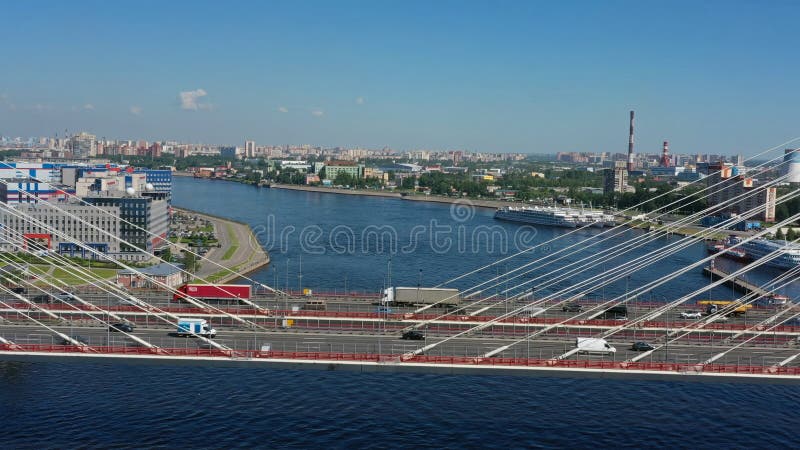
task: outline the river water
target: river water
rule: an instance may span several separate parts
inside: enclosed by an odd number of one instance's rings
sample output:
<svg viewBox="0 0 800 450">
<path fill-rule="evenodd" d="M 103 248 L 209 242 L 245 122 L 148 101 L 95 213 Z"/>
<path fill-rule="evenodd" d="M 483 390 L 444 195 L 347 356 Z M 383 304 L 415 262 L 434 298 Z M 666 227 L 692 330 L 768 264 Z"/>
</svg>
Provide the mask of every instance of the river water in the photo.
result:
<svg viewBox="0 0 800 450">
<path fill-rule="evenodd" d="M 398 448 L 517 448 L 594 447 L 751 448 L 796 447 L 800 388 L 786 386 L 505 377 L 363 374 L 338 372 L 113 365 L 109 364 L 0 363 L 0 423 L 5 427 L 1 448 L 133 447 L 264 448 Z M 501 260 L 518 250 L 564 235 L 568 231 L 495 222 L 491 210 L 401 200 L 264 189 L 232 183 L 177 178 L 174 189 L 174 205 L 249 222 L 263 246 L 269 250 L 273 263 L 250 276 L 262 283 L 295 289 L 301 286 L 317 290 L 379 290 L 385 285 L 431 286 L 445 283 L 464 289 L 530 262 L 533 272 L 517 279 L 500 278 L 499 286 L 486 287 L 484 292 L 493 293 L 529 280 L 520 290 L 535 286 L 537 296 L 555 292 L 589 276 L 576 274 L 553 281 L 555 275 L 534 279 L 554 269 L 539 260 L 587 238 L 602 239 L 601 230 L 571 233 L 543 247 L 452 282 L 455 277 Z M 695 244 L 667 260 L 594 293 L 611 297 L 672 272 L 706 255 L 704 246 Z M 558 262 L 563 265 L 586 259 L 601 261 L 595 273 L 610 269 L 624 260 L 597 256 L 598 250 L 628 241 L 639 232 L 630 230 L 595 247 L 581 244 L 581 251 Z M 697 268 L 641 297 L 674 299 L 708 283 Z M 661 249 L 669 240 L 659 239 L 624 257 L 628 259 Z M 777 274 L 766 269 L 750 274 L 752 281 L 765 281 Z M 720 288 L 710 294 L 716 298 L 730 298 L 730 288 Z M 784 292 L 794 295 L 794 285 Z"/>
</svg>

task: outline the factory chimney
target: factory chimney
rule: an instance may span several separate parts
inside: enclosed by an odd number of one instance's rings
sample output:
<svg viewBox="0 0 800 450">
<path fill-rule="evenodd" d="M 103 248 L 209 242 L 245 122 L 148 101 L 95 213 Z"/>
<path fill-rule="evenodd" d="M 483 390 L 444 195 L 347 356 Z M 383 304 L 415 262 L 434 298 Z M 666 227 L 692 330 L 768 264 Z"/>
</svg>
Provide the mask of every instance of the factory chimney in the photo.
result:
<svg viewBox="0 0 800 450">
<path fill-rule="evenodd" d="M 661 160 L 660 165 L 663 167 L 670 167 L 670 162 L 668 145 L 668 141 L 664 141 L 663 143 L 663 147 Z"/>
<path fill-rule="evenodd" d="M 634 111 L 630 111 L 630 125 L 628 149 L 628 153 L 627 170 L 630 171 L 634 170 L 634 124 Z"/>
</svg>

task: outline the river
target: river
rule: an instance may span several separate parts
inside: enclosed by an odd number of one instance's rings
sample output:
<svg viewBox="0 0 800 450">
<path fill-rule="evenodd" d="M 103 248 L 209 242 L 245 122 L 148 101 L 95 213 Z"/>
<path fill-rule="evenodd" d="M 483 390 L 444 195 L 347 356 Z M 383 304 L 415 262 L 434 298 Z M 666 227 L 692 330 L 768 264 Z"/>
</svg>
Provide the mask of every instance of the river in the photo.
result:
<svg viewBox="0 0 800 450">
<path fill-rule="evenodd" d="M 796 448 L 800 388 L 772 385 L 686 383 L 484 376 L 458 376 L 145 366 L 116 364 L 0 363 L 0 424 L 4 424 L 3 448 L 106 448 L 110 447 L 287 448 L 632 448 L 655 447 L 686 448 Z M 295 289 L 301 286 L 319 290 L 379 290 L 385 285 L 438 285 L 513 254 L 517 250 L 563 235 L 569 231 L 494 222 L 491 210 L 380 198 L 262 189 L 240 184 L 176 178 L 174 190 L 174 205 L 228 217 L 249 223 L 272 256 L 272 266 L 250 275 L 260 282 Z M 447 284 L 464 289 L 524 263 L 533 263 L 534 273 L 518 279 L 503 279 L 494 292 L 553 270 L 536 261 L 587 238 L 601 239 L 600 230 L 574 232 L 541 248 Z M 705 255 L 703 245 L 693 245 L 671 258 L 593 294 L 609 297 L 661 277 Z M 708 283 L 698 268 L 655 290 L 653 298 L 676 298 Z M 531 282 L 539 296 L 552 293 L 586 277 L 575 274 L 548 286 L 548 277 Z M 664 247 L 670 240 L 658 238 L 625 258 L 640 256 Z M 598 249 L 582 244 L 580 253 L 561 260 L 564 265 L 596 254 Z M 596 248 L 624 243 L 641 231 L 629 230 Z M 595 268 L 598 272 L 615 266 L 621 259 L 609 258 Z M 767 269 L 751 275 L 763 281 L 776 274 Z M 730 288 L 720 288 L 710 295 L 728 299 Z"/>
</svg>

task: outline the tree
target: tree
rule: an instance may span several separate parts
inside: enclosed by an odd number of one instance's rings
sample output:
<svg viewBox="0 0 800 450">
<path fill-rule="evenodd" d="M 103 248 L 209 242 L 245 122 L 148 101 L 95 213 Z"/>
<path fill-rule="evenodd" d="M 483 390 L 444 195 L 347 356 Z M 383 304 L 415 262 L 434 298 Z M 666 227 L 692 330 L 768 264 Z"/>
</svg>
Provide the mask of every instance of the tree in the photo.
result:
<svg viewBox="0 0 800 450">
<path fill-rule="evenodd" d="M 170 247 L 166 247 L 165 249 L 161 251 L 161 259 L 166 262 L 171 262 L 172 256 Z"/>
<path fill-rule="evenodd" d="M 406 177 L 404 177 L 402 181 L 402 188 L 407 189 L 414 189 L 415 187 L 415 178 L 410 176 Z"/>
<path fill-rule="evenodd" d="M 333 181 L 334 185 L 349 186 L 354 185 L 354 181 L 353 177 L 349 174 L 345 172 L 338 172 L 334 180 Z"/>
<path fill-rule="evenodd" d="M 794 228 L 790 227 L 786 235 L 786 240 L 790 241 L 794 241 L 798 239 L 797 233 Z"/>
<path fill-rule="evenodd" d="M 195 254 L 187 250 L 184 254 L 183 260 L 182 262 L 186 271 L 191 272 L 196 272 L 199 268 L 199 264 L 195 255 Z"/>
<path fill-rule="evenodd" d="M 778 228 L 777 232 L 775 234 L 775 239 L 778 240 L 784 240 L 786 237 L 781 228 Z"/>
</svg>

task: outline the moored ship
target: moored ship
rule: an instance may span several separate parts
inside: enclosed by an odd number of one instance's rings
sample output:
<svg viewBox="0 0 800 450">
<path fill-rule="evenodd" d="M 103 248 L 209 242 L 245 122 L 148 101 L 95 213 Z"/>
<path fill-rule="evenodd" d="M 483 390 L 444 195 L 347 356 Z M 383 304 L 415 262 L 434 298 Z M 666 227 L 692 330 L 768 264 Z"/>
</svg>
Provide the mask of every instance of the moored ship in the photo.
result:
<svg viewBox="0 0 800 450">
<path fill-rule="evenodd" d="M 607 226 L 615 226 L 615 221 L 613 215 L 603 213 L 602 211 L 552 207 L 515 207 L 509 206 L 497 210 L 494 215 L 495 219 L 539 225 L 573 228 L 589 226 L 601 228 Z"/>
</svg>

